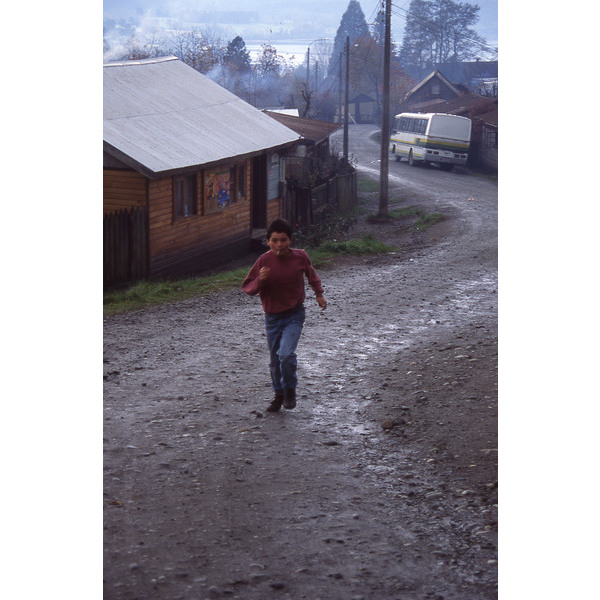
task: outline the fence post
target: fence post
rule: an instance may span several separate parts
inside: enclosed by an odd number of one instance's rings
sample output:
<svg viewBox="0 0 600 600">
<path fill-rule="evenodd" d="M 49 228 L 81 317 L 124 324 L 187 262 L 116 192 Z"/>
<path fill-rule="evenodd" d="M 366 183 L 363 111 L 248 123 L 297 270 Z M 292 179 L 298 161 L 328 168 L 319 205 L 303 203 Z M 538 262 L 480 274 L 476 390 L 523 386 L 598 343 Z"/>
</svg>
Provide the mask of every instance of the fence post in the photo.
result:
<svg viewBox="0 0 600 600">
<path fill-rule="evenodd" d="M 148 214 L 146 209 L 138 208 L 133 208 L 129 210 L 123 210 L 104 216 L 103 238 L 104 284 L 108 286 L 133 280 L 146 278 L 148 274 L 149 255 L 148 232 Z"/>
</svg>

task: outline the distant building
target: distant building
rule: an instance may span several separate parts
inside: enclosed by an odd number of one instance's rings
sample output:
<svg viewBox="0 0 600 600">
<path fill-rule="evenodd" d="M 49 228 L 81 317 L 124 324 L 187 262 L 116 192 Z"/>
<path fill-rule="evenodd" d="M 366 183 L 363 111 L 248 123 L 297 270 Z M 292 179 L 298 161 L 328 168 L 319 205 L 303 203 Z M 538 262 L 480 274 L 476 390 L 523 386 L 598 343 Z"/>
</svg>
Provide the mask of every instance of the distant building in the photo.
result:
<svg viewBox="0 0 600 600">
<path fill-rule="evenodd" d="M 401 111 L 415 110 L 421 105 L 453 99 L 461 96 L 465 92 L 454 85 L 438 70 L 434 70 L 407 93 L 404 97 L 401 103 Z"/>
<path fill-rule="evenodd" d="M 439 71 L 435 70 L 408 92 L 401 102 L 399 112 L 444 113 L 468 117 L 473 121 L 469 161 L 470 165 L 497 171 L 498 161 L 498 99 L 468 91 L 452 83 Z"/>
<path fill-rule="evenodd" d="M 477 60 L 470 62 L 458 62 L 438 63 L 433 67 L 433 71 L 439 73 L 456 88 L 465 91 L 470 91 L 480 93 L 486 88 L 490 93 L 494 91 L 497 96 L 498 80 L 498 61 L 483 61 Z M 424 80 L 430 72 L 430 68 L 418 75 L 417 80 Z"/>
<path fill-rule="evenodd" d="M 295 179 L 299 182 L 305 182 L 311 174 L 318 178 L 330 175 L 329 167 L 330 147 L 330 136 L 341 128 L 340 124 L 313 119 L 303 118 L 286 113 L 271 111 L 264 111 L 270 116 L 294 131 L 301 135 L 302 139 L 290 153 L 285 157 L 286 167 L 286 177 Z"/>
</svg>

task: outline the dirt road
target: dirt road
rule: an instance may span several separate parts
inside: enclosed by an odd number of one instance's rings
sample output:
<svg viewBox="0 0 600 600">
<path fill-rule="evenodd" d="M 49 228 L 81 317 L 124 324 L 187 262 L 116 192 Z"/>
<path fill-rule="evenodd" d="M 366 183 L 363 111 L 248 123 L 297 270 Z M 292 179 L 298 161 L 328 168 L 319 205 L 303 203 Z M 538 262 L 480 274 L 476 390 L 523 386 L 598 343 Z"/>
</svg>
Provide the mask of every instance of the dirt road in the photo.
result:
<svg viewBox="0 0 600 600">
<path fill-rule="evenodd" d="M 443 214 L 446 219 L 421 235 L 405 224 L 370 225 L 361 218 L 355 233 L 371 232 L 397 246 L 398 251 L 384 256 L 346 259 L 320 272 L 329 305 L 323 314 L 309 293 L 305 330 L 299 346 L 298 407 L 274 414 L 263 411 L 271 397 L 262 314 L 258 300 L 234 291 L 105 319 L 105 499 L 105 600 L 202 600 L 206 598 L 344 600 L 487 600 L 497 597 L 497 188 L 493 181 L 466 173 L 449 173 L 390 162 L 390 190 L 403 198 L 403 205 L 418 205 Z M 350 148 L 363 172 L 378 179 L 377 144 L 369 138 L 374 128 L 351 126 Z M 377 196 L 366 198 L 376 208 Z"/>
</svg>

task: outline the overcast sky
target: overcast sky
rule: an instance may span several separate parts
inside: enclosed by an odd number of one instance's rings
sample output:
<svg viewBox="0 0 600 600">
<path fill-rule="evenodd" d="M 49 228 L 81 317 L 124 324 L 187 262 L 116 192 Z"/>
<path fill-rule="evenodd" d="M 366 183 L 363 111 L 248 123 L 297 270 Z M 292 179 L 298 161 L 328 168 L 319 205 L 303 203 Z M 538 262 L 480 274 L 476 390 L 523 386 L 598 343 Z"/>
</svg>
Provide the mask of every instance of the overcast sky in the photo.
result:
<svg viewBox="0 0 600 600">
<path fill-rule="evenodd" d="M 266 33 L 273 29 L 275 34 L 278 28 L 288 28 L 298 26 L 302 24 L 322 30 L 322 37 L 333 37 L 339 25 L 341 17 L 347 8 L 349 0 L 304 0 L 300 3 L 281 0 L 104 0 L 104 15 L 113 17 L 140 16 L 162 13 L 163 16 L 194 22 L 200 13 L 237 12 L 256 12 L 260 23 L 264 24 Z M 480 5 L 480 20 L 475 30 L 491 45 L 496 46 L 498 38 L 498 0 L 478 0 L 470 3 Z M 410 0 L 393 0 L 392 23 L 393 36 L 397 42 L 401 42 L 406 13 L 410 4 Z M 358 0 L 368 23 L 372 23 L 382 4 L 381 0 Z M 243 31 L 238 32 L 243 36 Z"/>
</svg>

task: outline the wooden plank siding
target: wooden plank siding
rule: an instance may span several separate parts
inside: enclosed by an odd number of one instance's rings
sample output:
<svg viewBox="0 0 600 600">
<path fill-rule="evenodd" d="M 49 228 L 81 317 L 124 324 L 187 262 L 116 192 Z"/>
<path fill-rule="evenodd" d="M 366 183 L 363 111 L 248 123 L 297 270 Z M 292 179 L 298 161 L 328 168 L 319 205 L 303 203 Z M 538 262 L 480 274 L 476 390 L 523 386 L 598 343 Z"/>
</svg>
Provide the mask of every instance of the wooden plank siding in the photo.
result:
<svg viewBox="0 0 600 600">
<path fill-rule="evenodd" d="M 126 170 L 108 169 L 104 169 L 103 176 L 103 193 L 104 197 L 103 208 L 104 215 L 112 213 L 121 210 L 128 210 L 132 208 L 145 208 L 147 205 L 147 179 L 138 172 Z"/>
<path fill-rule="evenodd" d="M 103 249 L 104 283 L 105 287 L 110 287 L 117 284 L 144 279 L 148 276 L 148 239 L 147 210 L 143 208 L 132 208 L 113 212 L 104 215 L 103 232 Z"/>
<path fill-rule="evenodd" d="M 135 210 L 144 209 L 147 217 L 143 243 L 147 249 L 146 278 L 156 279 L 192 275 L 249 252 L 253 250 L 252 212 L 253 208 L 253 159 L 244 160 L 245 172 L 245 198 L 224 208 L 207 210 L 204 195 L 205 174 L 215 168 L 196 172 L 197 213 L 186 217 L 175 216 L 175 178 L 171 176 L 154 179 L 150 179 L 137 172 L 124 169 L 104 168 L 104 207 L 105 223 L 118 213 L 129 213 Z M 105 283 L 122 282 L 134 271 L 125 272 L 124 267 L 117 273 L 111 265 L 118 259 L 120 265 L 134 259 L 133 255 L 124 258 L 126 248 L 131 248 L 130 234 L 123 240 L 124 250 L 117 252 L 113 242 L 109 245 L 105 239 L 105 264 L 109 271 Z M 266 214 L 268 223 L 281 216 L 282 198 L 276 198 L 266 202 Z M 241 164 L 237 161 L 222 166 L 227 167 Z M 138 268 L 135 273 L 138 278 L 140 273 Z"/>
<path fill-rule="evenodd" d="M 175 217 L 174 204 L 173 177 L 150 181 L 148 190 L 149 204 L 150 275 L 155 278 L 196 273 L 250 249 L 251 241 L 251 161 L 246 161 L 246 197 L 243 201 L 234 203 L 230 206 L 204 215 L 205 209 L 203 193 L 204 171 L 197 172 L 197 198 L 198 214 L 185 217 Z"/>
<path fill-rule="evenodd" d="M 267 201 L 267 226 L 276 219 L 281 217 L 281 211 L 282 201 L 279 197 L 278 199 Z"/>
</svg>

